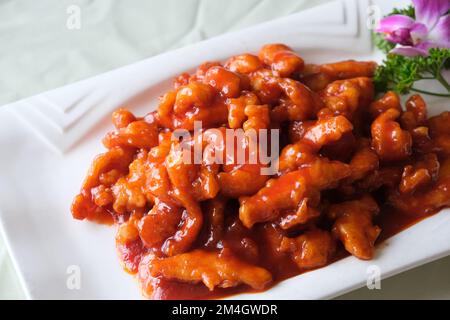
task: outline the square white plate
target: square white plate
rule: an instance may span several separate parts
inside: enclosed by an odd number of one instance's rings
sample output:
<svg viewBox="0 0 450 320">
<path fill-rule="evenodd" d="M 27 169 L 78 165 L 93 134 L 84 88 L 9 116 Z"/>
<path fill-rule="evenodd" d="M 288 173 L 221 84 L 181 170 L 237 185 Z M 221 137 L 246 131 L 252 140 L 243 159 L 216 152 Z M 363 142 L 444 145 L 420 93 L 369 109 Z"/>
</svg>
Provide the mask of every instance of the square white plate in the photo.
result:
<svg viewBox="0 0 450 320">
<path fill-rule="evenodd" d="M 141 295 L 134 279 L 123 271 L 116 256 L 114 245 L 114 229 L 72 219 L 69 209 L 73 197 L 78 191 L 92 158 L 103 150 L 99 139 L 111 128 L 108 114 L 114 109 L 125 105 L 137 114 L 144 114 L 155 108 L 157 97 L 167 88 L 173 77 L 184 71 L 188 71 L 206 60 L 219 60 L 240 52 L 255 52 L 264 43 L 281 42 L 292 46 L 309 62 L 335 61 L 342 59 L 377 59 L 372 50 L 369 31 L 366 24 L 369 1 L 341 0 L 241 31 L 228 34 L 136 63 L 87 80 L 41 94 L 0 108 L 0 220 L 9 251 L 28 297 L 40 299 L 140 299 Z M 263 293 L 238 295 L 234 298 L 279 299 L 307 299 L 330 298 L 366 284 L 368 266 L 376 265 L 384 278 L 450 254 L 450 210 L 444 210 L 386 241 L 373 260 L 366 262 L 349 257 L 324 268 L 292 278 Z M 81 288 L 70 290 L 67 285 L 74 265 L 81 271 Z M 433 113 L 444 111 L 444 99 L 428 100 Z M 389 1 L 376 1 L 383 9 L 389 9 Z"/>
</svg>

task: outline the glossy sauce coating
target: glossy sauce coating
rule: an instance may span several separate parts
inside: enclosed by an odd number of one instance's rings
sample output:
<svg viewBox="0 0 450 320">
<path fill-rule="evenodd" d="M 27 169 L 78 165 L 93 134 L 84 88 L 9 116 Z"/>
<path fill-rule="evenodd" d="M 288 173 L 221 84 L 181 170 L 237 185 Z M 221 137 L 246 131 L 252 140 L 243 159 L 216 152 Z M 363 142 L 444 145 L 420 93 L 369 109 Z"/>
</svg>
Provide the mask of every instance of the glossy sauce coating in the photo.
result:
<svg viewBox="0 0 450 320">
<path fill-rule="evenodd" d="M 377 255 L 379 242 L 450 205 L 450 111 L 428 118 L 425 101 L 418 95 L 410 96 L 403 109 L 399 98 L 393 91 L 375 99 L 372 79 L 376 63 L 350 60 L 319 65 L 305 64 L 304 60 L 287 45 L 271 44 L 262 47 L 258 55 L 246 53 L 232 57 L 224 62 L 205 62 L 192 74 L 183 73 L 175 79 L 173 88 L 162 96 L 157 110 L 139 118 L 126 109 L 115 110 L 111 118 L 116 129 L 106 134 L 103 143 L 107 151 L 95 158 L 80 191 L 72 203 L 73 218 L 117 225 L 116 245 L 119 258 L 125 271 L 136 276 L 144 296 L 154 299 L 191 299 L 216 298 L 237 293 L 266 290 L 287 278 L 322 267 L 350 254 L 367 261 Z M 272 144 L 267 129 L 280 130 L 279 155 L 274 158 L 279 170 L 268 175 L 261 174 L 269 165 L 258 156 L 250 162 L 252 152 L 262 149 L 261 134 Z M 177 128 L 192 133 L 196 120 L 202 123 L 202 135 L 176 138 L 172 134 Z M 196 158 L 198 150 L 211 156 L 198 162 L 185 160 Z M 260 134 L 257 140 L 249 138 L 252 132 Z M 244 159 L 238 160 L 237 150 L 243 151 Z M 211 141 L 217 147 L 210 150 Z M 234 135 L 230 139 L 226 129 Z"/>
</svg>

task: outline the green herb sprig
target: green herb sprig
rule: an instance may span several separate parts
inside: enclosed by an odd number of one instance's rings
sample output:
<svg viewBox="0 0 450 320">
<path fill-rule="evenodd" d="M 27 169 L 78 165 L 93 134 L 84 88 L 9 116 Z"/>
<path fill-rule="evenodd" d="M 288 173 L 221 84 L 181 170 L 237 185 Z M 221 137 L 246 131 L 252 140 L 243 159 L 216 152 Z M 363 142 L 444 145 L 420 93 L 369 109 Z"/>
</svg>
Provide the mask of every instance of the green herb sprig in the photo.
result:
<svg viewBox="0 0 450 320">
<path fill-rule="evenodd" d="M 388 90 L 392 90 L 402 94 L 406 94 L 413 91 L 436 96 L 450 97 L 450 85 L 441 73 L 444 69 L 450 69 L 450 48 L 429 49 L 429 56 L 408 57 L 396 54 L 388 53 L 397 45 L 387 40 L 379 33 L 373 33 L 374 45 L 387 55 L 382 63 L 376 70 L 374 77 L 375 88 L 378 93 L 382 93 Z M 425 91 L 414 86 L 415 82 L 421 80 L 437 80 L 448 93 L 441 93 Z M 415 19 L 415 8 L 411 5 L 402 9 L 395 9 L 386 16 L 396 15 L 398 14 L 408 16 Z"/>
<path fill-rule="evenodd" d="M 442 70 L 450 68 L 450 49 L 430 49 L 428 56 L 407 57 L 395 54 L 388 54 L 381 65 L 377 68 L 374 77 L 374 81 L 377 92 L 384 92 L 388 90 L 392 90 L 401 94 L 405 94 L 412 91 L 433 95 L 440 96 L 450 97 L 450 94 L 430 92 L 419 89 L 414 87 L 414 83 L 420 80 L 437 80 L 450 93 L 450 86 L 442 74 Z"/>
</svg>

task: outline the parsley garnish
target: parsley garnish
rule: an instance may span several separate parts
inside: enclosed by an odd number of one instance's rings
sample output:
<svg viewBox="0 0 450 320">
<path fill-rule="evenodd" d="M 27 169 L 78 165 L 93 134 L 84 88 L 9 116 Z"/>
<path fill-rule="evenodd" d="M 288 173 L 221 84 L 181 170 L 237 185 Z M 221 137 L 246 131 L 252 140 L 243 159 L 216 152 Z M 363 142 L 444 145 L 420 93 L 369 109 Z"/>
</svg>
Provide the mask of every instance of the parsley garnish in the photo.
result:
<svg viewBox="0 0 450 320">
<path fill-rule="evenodd" d="M 413 86 L 416 81 L 427 79 L 437 79 L 450 93 L 450 86 L 441 74 L 443 68 L 449 67 L 450 61 L 450 49 L 430 49 L 429 56 L 406 57 L 394 54 L 388 54 L 386 58 L 380 66 L 376 69 L 374 81 L 377 92 L 384 92 L 388 90 L 392 90 L 402 94 L 412 91 L 422 92 L 423 91 Z M 432 94 L 440 96 L 450 96 L 449 94 L 443 94 L 427 92 L 422 93 Z"/>
<path fill-rule="evenodd" d="M 397 45 L 387 40 L 379 33 L 373 33 L 374 44 L 383 52 L 387 54 L 381 65 L 376 70 L 374 77 L 375 88 L 378 93 L 382 93 L 391 90 L 404 94 L 414 91 L 432 95 L 450 97 L 450 85 L 442 75 L 442 69 L 450 69 L 450 49 L 446 48 L 434 48 L 429 50 L 429 56 L 424 56 L 408 57 L 396 54 L 388 53 Z M 436 80 L 446 89 L 448 93 L 437 93 L 427 91 L 414 87 L 415 81 L 426 80 Z M 398 14 L 408 16 L 414 19 L 415 17 L 414 7 L 410 6 L 403 9 L 395 9 L 387 16 Z"/>
</svg>

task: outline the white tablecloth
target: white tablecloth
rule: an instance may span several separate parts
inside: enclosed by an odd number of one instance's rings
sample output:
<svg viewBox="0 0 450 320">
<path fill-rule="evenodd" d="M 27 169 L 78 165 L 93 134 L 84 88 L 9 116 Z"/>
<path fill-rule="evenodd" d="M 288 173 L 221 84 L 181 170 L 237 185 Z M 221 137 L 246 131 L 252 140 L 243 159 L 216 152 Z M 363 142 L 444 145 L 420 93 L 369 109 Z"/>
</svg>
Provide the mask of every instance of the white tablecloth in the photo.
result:
<svg viewBox="0 0 450 320">
<path fill-rule="evenodd" d="M 0 105 L 107 71 L 189 43 L 286 15 L 328 1 L 322 0 L 143 0 L 126 1 L 122 0 L 41 0 L 37 1 L 21 0 L 10 1 L 0 0 L 0 101 Z M 382 281 L 382 290 L 359 289 L 340 298 L 450 298 L 450 257 Z M 0 240 L 0 299 L 15 299 L 25 297 L 1 238 Z M 67 19 L 80 9 L 80 29 L 67 28 Z"/>
</svg>

